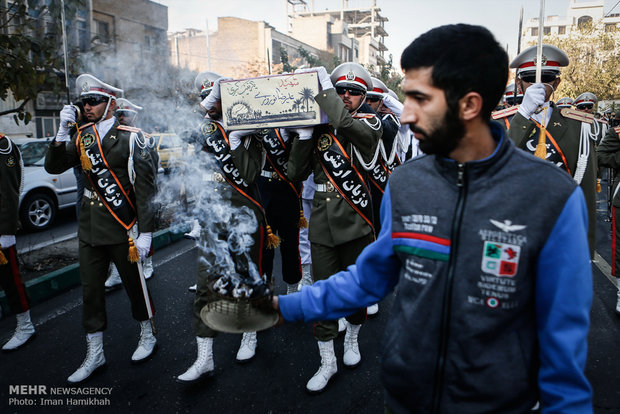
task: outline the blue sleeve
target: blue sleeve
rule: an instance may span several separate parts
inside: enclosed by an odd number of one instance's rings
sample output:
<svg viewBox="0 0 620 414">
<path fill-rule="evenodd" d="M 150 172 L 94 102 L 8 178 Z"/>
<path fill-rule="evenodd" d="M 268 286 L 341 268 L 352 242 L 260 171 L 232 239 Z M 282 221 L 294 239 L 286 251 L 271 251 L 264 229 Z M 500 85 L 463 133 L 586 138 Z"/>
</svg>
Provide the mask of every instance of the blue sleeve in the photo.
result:
<svg viewBox="0 0 620 414">
<path fill-rule="evenodd" d="M 568 200 L 541 252 L 537 262 L 536 293 L 537 330 L 540 348 L 540 366 L 538 378 L 543 413 L 592 413 L 592 391 L 585 374 L 589 317 L 592 300 L 592 274 L 587 235 L 588 223 L 586 206 L 582 190 L 578 186 Z"/>
<path fill-rule="evenodd" d="M 392 247 L 392 222 L 389 184 L 384 193 L 381 208 L 381 231 L 377 240 L 366 247 L 357 259 L 355 264 L 325 280 L 319 281 L 313 285 L 304 287 L 301 292 L 279 297 L 280 310 L 285 320 L 290 321 L 304 321 L 333 320 L 380 301 L 384 297 L 394 288 L 399 278 L 400 262 Z"/>
</svg>

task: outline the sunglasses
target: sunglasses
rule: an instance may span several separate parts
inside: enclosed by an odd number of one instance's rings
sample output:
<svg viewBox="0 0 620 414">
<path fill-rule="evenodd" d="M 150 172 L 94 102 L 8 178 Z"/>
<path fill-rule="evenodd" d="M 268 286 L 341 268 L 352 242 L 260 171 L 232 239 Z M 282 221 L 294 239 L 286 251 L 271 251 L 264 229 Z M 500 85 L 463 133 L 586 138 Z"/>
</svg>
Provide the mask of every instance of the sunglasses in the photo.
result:
<svg viewBox="0 0 620 414">
<path fill-rule="evenodd" d="M 105 102 L 107 102 L 108 98 L 103 96 L 92 96 L 90 97 L 84 97 L 80 100 L 84 103 L 82 104 L 87 104 L 90 106 L 95 106 Z"/>
<path fill-rule="evenodd" d="M 364 94 L 365 92 L 359 89 L 343 87 L 336 87 L 336 91 L 338 95 L 343 95 L 347 92 L 352 96 L 360 96 Z"/>
<path fill-rule="evenodd" d="M 541 82 L 544 83 L 550 83 L 556 80 L 558 76 L 557 74 L 549 73 L 542 73 L 541 76 Z M 519 76 L 522 81 L 529 83 L 534 83 L 536 82 L 536 78 L 535 74 L 520 74 Z"/>
<path fill-rule="evenodd" d="M 378 97 L 368 97 L 367 96 L 366 101 L 369 102 L 375 103 L 380 101 L 382 99 Z"/>
<path fill-rule="evenodd" d="M 579 109 L 591 109 L 595 106 L 594 105 L 593 103 L 587 103 L 585 104 L 579 104 L 576 106 L 578 110 Z"/>
</svg>

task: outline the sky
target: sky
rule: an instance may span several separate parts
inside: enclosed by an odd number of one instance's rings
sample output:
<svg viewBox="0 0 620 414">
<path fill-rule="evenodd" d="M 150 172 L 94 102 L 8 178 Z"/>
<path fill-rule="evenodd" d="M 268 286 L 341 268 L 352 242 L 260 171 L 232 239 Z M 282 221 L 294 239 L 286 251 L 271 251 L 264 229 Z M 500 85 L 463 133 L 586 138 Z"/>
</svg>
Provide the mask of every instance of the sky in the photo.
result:
<svg viewBox="0 0 620 414">
<path fill-rule="evenodd" d="M 539 16 L 540 0 L 376 0 L 377 6 L 381 8 L 381 15 L 389 19 L 384 26 L 389 36 L 384 39 L 387 47 L 386 58 L 391 54 L 397 68 L 402 50 L 419 35 L 435 27 L 446 24 L 459 23 L 477 24 L 487 27 L 504 47 L 508 47 L 508 53 L 511 58 L 516 54 L 518 38 L 518 28 L 521 5 L 524 10 L 524 25 L 529 18 Z M 226 1 L 202 0 L 154 0 L 159 3 L 168 6 L 169 32 L 180 31 L 189 28 L 206 29 L 208 19 L 209 31 L 217 29 L 217 17 L 233 16 L 253 20 L 264 20 L 281 32 L 286 34 L 286 0 L 230 0 Z M 566 16 L 570 0 L 545 0 L 545 16 L 553 15 Z M 327 9 L 338 10 L 343 2 L 339 0 L 307 0 L 308 5 L 314 3 L 314 9 L 318 11 Z M 612 9 L 614 13 L 620 13 L 620 0 L 605 0 L 605 14 Z M 372 6 L 372 0 L 348 0 L 349 8 Z"/>
</svg>

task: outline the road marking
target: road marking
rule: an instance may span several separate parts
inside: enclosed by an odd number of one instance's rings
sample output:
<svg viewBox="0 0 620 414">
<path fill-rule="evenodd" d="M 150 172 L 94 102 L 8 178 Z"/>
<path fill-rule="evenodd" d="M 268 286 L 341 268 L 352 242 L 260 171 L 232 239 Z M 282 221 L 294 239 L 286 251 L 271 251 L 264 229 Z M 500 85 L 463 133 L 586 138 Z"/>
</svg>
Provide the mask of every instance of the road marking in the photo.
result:
<svg viewBox="0 0 620 414">
<path fill-rule="evenodd" d="M 594 254 L 594 258 L 593 262 L 597 267 L 608 279 L 617 289 L 618 287 L 618 279 L 611 275 L 611 266 L 607 263 L 605 259 L 603 258 L 595 251 Z"/>
</svg>

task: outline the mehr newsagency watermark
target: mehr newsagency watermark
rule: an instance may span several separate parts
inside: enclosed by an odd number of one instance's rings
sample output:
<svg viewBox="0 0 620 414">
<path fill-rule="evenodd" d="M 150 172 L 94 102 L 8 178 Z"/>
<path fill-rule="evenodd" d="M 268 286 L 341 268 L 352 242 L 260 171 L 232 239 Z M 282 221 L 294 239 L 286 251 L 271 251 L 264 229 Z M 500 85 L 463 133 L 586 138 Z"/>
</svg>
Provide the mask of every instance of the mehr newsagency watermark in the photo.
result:
<svg viewBox="0 0 620 414">
<path fill-rule="evenodd" d="M 51 387 L 44 385 L 8 385 L 8 405 L 12 407 L 26 407 L 24 406 L 37 407 L 66 406 L 67 407 L 78 406 L 91 407 L 100 406 L 110 406 L 111 402 L 110 397 L 112 393 L 112 387 Z"/>
</svg>

